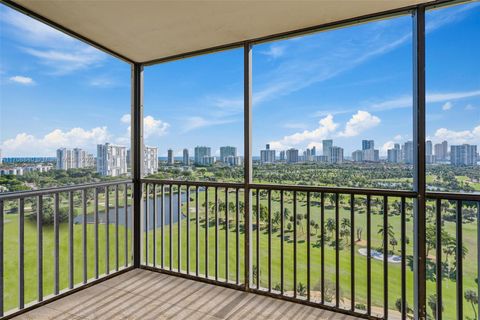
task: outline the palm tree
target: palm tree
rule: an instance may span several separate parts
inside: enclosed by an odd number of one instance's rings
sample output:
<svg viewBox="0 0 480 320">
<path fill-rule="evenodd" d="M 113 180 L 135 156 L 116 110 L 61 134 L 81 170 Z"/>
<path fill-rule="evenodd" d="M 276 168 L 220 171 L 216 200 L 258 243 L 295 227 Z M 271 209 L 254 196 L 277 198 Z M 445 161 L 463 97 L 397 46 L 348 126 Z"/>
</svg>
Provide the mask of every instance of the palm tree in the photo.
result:
<svg viewBox="0 0 480 320">
<path fill-rule="evenodd" d="M 464 294 L 465 299 L 466 301 L 471 303 L 474 314 L 474 319 L 477 320 L 477 311 L 475 307 L 476 304 L 478 304 L 478 297 L 476 292 L 472 290 L 466 290 Z"/>
<path fill-rule="evenodd" d="M 326 227 L 325 225 L 327 232 L 331 233 L 330 234 L 331 237 L 335 229 L 336 228 L 334 219 L 332 218 L 328 218 L 326 223 Z"/>
</svg>

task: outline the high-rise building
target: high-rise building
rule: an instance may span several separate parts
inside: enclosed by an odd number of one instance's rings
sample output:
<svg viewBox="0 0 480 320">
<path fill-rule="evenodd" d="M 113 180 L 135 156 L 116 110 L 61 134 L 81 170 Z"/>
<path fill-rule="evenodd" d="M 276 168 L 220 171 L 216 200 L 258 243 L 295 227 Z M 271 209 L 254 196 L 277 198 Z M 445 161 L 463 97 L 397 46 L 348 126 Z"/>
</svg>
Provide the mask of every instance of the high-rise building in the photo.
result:
<svg viewBox="0 0 480 320">
<path fill-rule="evenodd" d="M 314 158 L 316 155 L 316 146 L 313 146 L 311 150 L 311 154 Z"/>
<path fill-rule="evenodd" d="M 435 160 L 440 162 L 449 160 L 448 159 L 448 142 L 446 141 L 441 142 L 443 143 L 435 144 L 434 147 L 434 152 Z"/>
<path fill-rule="evenodd" d="M 211 149 L 210 147 L 202 146 L 196 146 L 194 150 L 194 163 L 198 165 L 203 165 L 204 163 L 204 157 L 210 157 L 211 155 Z"/>
<path fill-rule="evenodd" d="M 2 165 L 3 164 L 2 151 L 0 148 L 0 165 Z"/>
<path fill-rule="evenodd" d="M 433 148 L 432 141 L 428 140 L 426 141 L 425 150 L 425 154 L 426 158 L 425 159 L 427 164 L 431 164 L 434 163 Z"/>
<path fill-rule="evenodd" d="M 400 163 L 402 159 L 401 154 L 400 144 L 394 144 L 394 148 L 392 149 L 388 149 L 387 152 L 387 161 L 391 163 Z"/>
<path fill-rule="evenodd" d="M 103 144 L 97 144 L 97 172 L 104 176 L 119 176 L 127 173 L 126 152 L 126 147 L 117 145 L 112 145 L 108 143 Z"/>
<path fill-rule="evenodd" d="M 69 149 L 65 148 L 58 148 L 56 154 L 56 169 L 61 170 L 67 170 L 77 168 L 85 168 L 94 167 L 94 159 L 93 155 L 88 153 L 80 148 Z"/>
<path fill-rule="evenodd" d="M 271 150 L 269 144 L 266 144 L 266 146 L 265 150 L 261 150 L 260 153 L 260 159 L 262 164 L 269 163 L 273 163 L 275 162 L 276 154 L 275 150 Z"/>
<path fill-rule="evenodd" d="M 476 165 L 478 160 L 477 159 L 477 145 L 462 144 L 464 145 L 451 145 L 450 160 L 451 165 L 458 166 L 467 166 Z"/>
<path fill-rule="evenodd" d="M 172 149 L 168 149 L 167 154 L 168 155 L 167 160 L 167 164 L 170 165 L 174 165 L 174 158 L 173 151 Z"/>
<path fill-rule="evenodd" d="M 322 140 L 322 154 L 327 157 L 330 158 L 331 154 L 331 149 L 333 146 L 333 140 Z"/>
<path fill-rule="evenodd" d="M 374 149 L 374 140 L 362 140 L 362 150 L 365 150 Z"/>
<path fill-rule="evenodd" d="M 404 143 L 402 147 L 402 159 L 404 163 L 409 164 L 413 164 L 414 162 L 414 152 L 413 154 L 414 149 L 413 145 L 413 141 L 408 141 Z"/>
<path fill-rule="evenodd" d="M 337 164 L 342 164 L 344 159 L 344 149 L 340 147 L 334 146 L 331 148 L 331 152 L 330 163 Z"/>
<path fill-rule="evenodd" d="M 378 162 L 379 160 L 379 150 L 371 148 L 369 149 L 362 150 L 363 156 L 363 161 L 374 162 Z"/>
<path fill-rule="evenodd" d="M 144 146 L 144 167 L 143 169 L 144 175 L 155 174 L 158 170 L 158 148 L 154 147 L 152 147 Z"/>
<path fill-rule="evenodd" d="M 363 162 L 363 151 L 361 150 L 357 150 L 352 153 L 352 160 L 355 162 Z"/>
<path fill-rule="evenodd" d="M 201 164 L 204 165 L 211 165 L 215 164 L 216 160 L 217 160 L 215 156 L 204 156 L 201 161 Z"/>
<path fill-rule="evenodd" d="M 308 148 L 304 151 L 303 156 L 305 162 L 310 162 L 315 160 L 314 157 L 313 153 L 312 155 L 313 150 Z"/>
<path fill-rule="evenodd" d="M 286 162 L 289 163 L 295 163 L 299 162 L 299 153 L 298 149 L 291 148 L 291 149 L 286 150 Z"/>
<path fill-rule="evenodd" d="M 279 160 L 283 162 L 286 160 L 286 152 L 284 150 L 280 151 L 280 153 Z"/>
<path fill-rule="evenodd" d="M 237 156 L 237 148 L 232 146 L 222 146 L 224 147 L 220 147 L 220 161 L 226 163 L 226 158 L 230 156 L 234 156 L 233 157 Z"/>
<path fill-rule="evenodd" d="M 242 157 L 238 156 L 227 156 L 224 161 L 224 163 L 229 165 L 230 166 L 238 166 L 242 165 Z"/>
<path fill-rule="evenodd" d="M 189 153 L 188 149 L 184 148 L 186 149 L 183 149 L 183 159 L 182 163 L 187 166 L 190 164 Z"/>
</svg>

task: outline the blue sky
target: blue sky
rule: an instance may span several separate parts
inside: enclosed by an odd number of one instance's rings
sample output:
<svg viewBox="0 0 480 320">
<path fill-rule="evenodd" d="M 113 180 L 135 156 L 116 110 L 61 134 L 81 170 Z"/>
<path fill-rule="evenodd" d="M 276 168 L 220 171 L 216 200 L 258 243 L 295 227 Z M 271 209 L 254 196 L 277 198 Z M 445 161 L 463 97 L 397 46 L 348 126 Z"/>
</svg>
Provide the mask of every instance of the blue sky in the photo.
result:
<svg viewBox="0 0 480 320">
<path fill-rule="evenodd" d="M 334 138 L 334 144 L 344 147 L 346 155 L 361 147 L 361 139 L 374 139 L 382 156 L 393 143 L 401 143 L 412 138 L 412 53 L 411 16 L 394 18 L 260 45 L 253 47 L 253 144 L 254 156 L 268 142 L 277 150 L 293 147 L 301 149 L 321 144 L 321 139 Z M 1 54 L 0 77 L 0 146 L 5 156 L 52 156 L 58 147 L 82 147 L 94 152 L 96 143 L 110 142 L 127 145 L 129 141 L 130 79 L 129 65 L 47 27 L 2 5 L 0 9 Z M 235 145 L 243 152 L 243 51 L 237 49 L 148 67 L 145 71 L 145 127 L 146 145 L 159 146 L 161 156 L 171 147 L 178 155 L 185 146 L 191 150 L 197 145 L 210 145 L 217 154 L 220 145 Z M 427 136 L 435 142 L 467 143 L 480 144 L 480 4 L 476 2 L 427 12 Z"/>
</svg>

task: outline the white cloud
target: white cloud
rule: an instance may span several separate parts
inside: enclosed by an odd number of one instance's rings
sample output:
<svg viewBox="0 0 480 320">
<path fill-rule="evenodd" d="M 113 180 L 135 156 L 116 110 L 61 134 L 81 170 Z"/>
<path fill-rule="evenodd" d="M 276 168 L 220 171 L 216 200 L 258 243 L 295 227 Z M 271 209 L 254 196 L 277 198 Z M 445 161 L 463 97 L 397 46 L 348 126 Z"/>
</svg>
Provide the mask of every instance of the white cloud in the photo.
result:
<svg viewBox="0 0 480 320">
<path fill-rule="evenodd" d="M 354 114 L 350 120 L 346 124 L 344 131 L 339 133 L 339 137 L 353 137 L 358 135 L 364 131 L 374 127 L 378 125 L 382 121 L 378 117 L 373 115 L 366 111 L 359 110 L 356 114 Z"/>
<path fill-rule="evenodd" d="M 476 110 L 475 109 L 475 107 L 471 104 L 469 104 L 465 106 L 465 110 L 468 111 Z"/>
<path fill-rule="evenodd" d="M 442 110 L 444 111 L 448 111 L 448 110 L 452 109 L 453 105 L 449 100 L 448 102 L 447 102 L 442 106 Z"/>
<path fill-rule="evenodd" d="M 189 117 L 185 119 L 184 118 L 184 122 L 183 133 L 188 132 L 199 128 L 212 126 L 225 124 L 234 122 L 236 120 L 230 119 L 207 119 L 203 117 L 197 116 L 192 116 L 194 117 Z"/>
<path fill-rule="evenodd" d="M 24 85 L 31 85 L 35 84 L 34 80 L 32 78 L 24 76 L 20 76 L 16 75 L 18 76 L 13 76 L 9 78 L 10 81 Z"/>
<path fill-rule="evenodd" d="M 268 50 L 264 51 L 260 51 L 260 53 L 274 59 L 278 58 L 284 55 L 285 49 L 285 45 L 273 44 L 271 45 L 270 45 Z"/>
<path fill-rule="evenodd" d="M 443 128 L 437 129 L 434 135 L 434 141 L 438 142 L 446 140 L 451 144 L 462 144 L 466 143 L 475 144 L 480 144 L 480 124 L 471 130 L 456 131 L 447 129 L 448 128 Z"/>
<path fill-rule="evenodd" d="M 55 154 L 55 150 L 61 147 L 80 147 L 89 150 L 97 144 L 104 143 L 108 141 L 111 137 L 106 127 L 98 127 L 88 130 L 81 128 L 73 128 L 67 131 L 64 131 L 60 129 L 55 129 L 42 137 L 38 137 L 24 132 L 18 134 L 13 138 L 5 140 L 1 145 L 2 151 L 6 154 L 13 156 L 20 155 L 36 155 L 51 156 Z"/>
<path fill-rule="evenodd" d="M 162 136 L 166 134 L 168 129 L 171 125 L 159 119 L 156 119 L 151 116 L 147 116 L 145 117 L 144 118 L 144 138 L 148 138 L 152 136 Z"/>
<path fill-rule="evenodd" d="M 319 125 L 316 129 L 312 130 L 304 130 L 303 132 L 297 133 L 290 135 L 285 136 L 279 140 L 270 142 L 271 147 L 278 150 L 285 149 L 293 147 L 297 147 L 303 144 L 308 143 L 319 141 L 328 137 L 338 128 L 338 124 L 334 122 L 332 115 L 328 115 L 319 121 Z"/>
<path fill-rule="evenodd" d="M 125 114 L 120 118 L 122 119 L 120 119 L 122 123 L 129 124 L 130 124 L 131 119 L 131 115 L 129 114 Z"/>
<path fill-rule="evenodd" d="M 304 129 L 308 126 L 304 123 L 294 122 L 288 122 L 284 124 L 283 123 L 283 127 L 287 129 Z"/>
</svg>

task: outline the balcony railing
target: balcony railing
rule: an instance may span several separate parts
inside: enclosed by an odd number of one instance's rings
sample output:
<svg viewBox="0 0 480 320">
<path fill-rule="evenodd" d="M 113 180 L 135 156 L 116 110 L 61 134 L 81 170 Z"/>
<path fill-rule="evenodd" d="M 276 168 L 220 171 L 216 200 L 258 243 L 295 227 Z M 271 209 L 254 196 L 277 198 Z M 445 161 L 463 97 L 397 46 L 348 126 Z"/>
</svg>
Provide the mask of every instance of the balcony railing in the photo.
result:
<svg viewBox="0 0 480 320">
<path fill-rule="evenodd" d="M 119 272 L 132 269 L 134 212 L 141 214 L 141 267 L 162 272 L 275 297 L 365 318 L 406 319 L 412 316 L 413 279 L 413 217 L 417 193 L 410 191 L 380 190 L 301 186 L 160 180 L 142 179 L 141 211 L 133 210 L 133 182 L 118 181 L 0 195 L 0 315 L 11 315 L 27 307 L 57 298 Z M 427 237 L 433 237 L 427 244 L 432 252 L 427 257 L 428 291 L 437 306 L 445 307 L 435 309 L 435 319 L 455 317 L 462 320 L 467 314 L 465 293 L 468 286 L 478 292 L 478 283 L 472 283 L 472 273 L 478 275 L 480 208 L 480 194 L 427 193 Z M 463 261 L 466 254 L 477 255 L 477 264 L 465 271 Z M 454 282 L 456 300 L 446 298 L 445 287 L 447 281 Z M 463 234 L 465 228 L 473 228 L 465 220 L 477 222 L 473 231 L 478 237 L 466 239 Z M 476 250 L 467 253 L 464 244 Z"/>
</svg>

